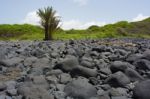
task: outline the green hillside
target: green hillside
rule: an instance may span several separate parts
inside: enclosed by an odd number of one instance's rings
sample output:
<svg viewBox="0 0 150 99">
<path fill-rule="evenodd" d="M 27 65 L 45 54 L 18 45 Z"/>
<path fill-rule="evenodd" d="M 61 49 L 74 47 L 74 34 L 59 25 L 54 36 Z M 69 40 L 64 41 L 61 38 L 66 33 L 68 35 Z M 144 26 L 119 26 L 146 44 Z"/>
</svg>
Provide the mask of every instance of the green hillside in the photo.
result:
<svg viewBox="0 0 150 99">
<path fill-rule="evenodd" d="M 64 30 L 60 29 L 54 34 L 54 38 L 57 39 L 85 39 L 89 38 L 94 39 L 102 38 L 125 37 L 133 37 L 146 38 L 150 38 L 150 18 L 148 18 L 142 21 L 137 22 L 133 22 L 129 23 L 130 22 L 124 21 L 118 22 L 114 24 L 109 24 L 102 27 L 96 26 L 92 26 L 85 30 L 73 30 L 75 29 L 68 30 Z M 42 40 L 44 37 L 44 33 L 43 29 L 39 26 L 37 26 L 26 24 L 21 25 L 17 24 L 11 25 L 7 24 L 4 24 L 0 25 L 0 40 Z"/>
<path fill-rule="evenodd" d="M 20 40 L 33 39 L 37 39 L 38 36 L 38 40 L 39 39 L 43 38 L 43 32 L 42 28 L 38 27 L 40 26 L 35 26 L 27 24 L 20 25 L 16 24 L 12 25 L 6 24 L 2 25 L 4 24 L 0 25 L 0 39 L 3 40 Z"/>
</svg>

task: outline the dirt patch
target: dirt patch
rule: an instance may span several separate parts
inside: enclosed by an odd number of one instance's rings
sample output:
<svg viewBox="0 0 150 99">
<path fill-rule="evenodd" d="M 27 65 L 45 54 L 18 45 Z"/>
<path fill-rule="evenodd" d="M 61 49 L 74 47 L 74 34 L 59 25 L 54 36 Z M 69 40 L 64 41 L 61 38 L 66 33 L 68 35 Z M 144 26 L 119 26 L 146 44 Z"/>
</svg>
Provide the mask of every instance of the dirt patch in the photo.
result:
<svg viewBox="0 0 150 99">
<path fill-rule="evenodd" d="M 9 68 L 7 72 L 6 70 L 6 73 L 2 74 L 0 74 L 0 81 L 4 81 L 13 80 L 18 79 L 16 78 L 20 77 L 21 73 L 21 69 L 17 68 Z"/>
</svg>

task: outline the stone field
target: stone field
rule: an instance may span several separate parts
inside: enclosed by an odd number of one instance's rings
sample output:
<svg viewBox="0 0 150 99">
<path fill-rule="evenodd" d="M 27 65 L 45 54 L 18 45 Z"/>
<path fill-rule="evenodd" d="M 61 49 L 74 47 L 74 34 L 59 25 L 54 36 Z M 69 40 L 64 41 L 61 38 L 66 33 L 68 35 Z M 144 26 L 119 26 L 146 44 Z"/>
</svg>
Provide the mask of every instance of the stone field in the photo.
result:
<svg viewBox="0 0 150 99">
<path fill-rule="evenodd" d="M 14 42 L 0 41 L 0 99 L 150 99 L 150 40 L 146 39 L 103 39 L 99 40 L 80 40 L 58 41 L 16 41 Z"/>
</svg>

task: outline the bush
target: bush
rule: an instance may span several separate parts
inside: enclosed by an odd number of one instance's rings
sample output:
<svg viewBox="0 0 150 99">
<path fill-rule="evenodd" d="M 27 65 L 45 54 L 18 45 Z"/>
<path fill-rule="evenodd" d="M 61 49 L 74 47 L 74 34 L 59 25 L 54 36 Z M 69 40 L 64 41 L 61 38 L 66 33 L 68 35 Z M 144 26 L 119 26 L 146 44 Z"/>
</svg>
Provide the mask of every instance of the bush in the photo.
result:
<svg viewBox="0 0 150 99">
<path fill-rule="evenodd" d="M 96 25 L 92 25 L 94 26 L 90 26 L 88 29 L 89 32 L 93 32 L 100 31 L 100 27 Z"/>
</svg>

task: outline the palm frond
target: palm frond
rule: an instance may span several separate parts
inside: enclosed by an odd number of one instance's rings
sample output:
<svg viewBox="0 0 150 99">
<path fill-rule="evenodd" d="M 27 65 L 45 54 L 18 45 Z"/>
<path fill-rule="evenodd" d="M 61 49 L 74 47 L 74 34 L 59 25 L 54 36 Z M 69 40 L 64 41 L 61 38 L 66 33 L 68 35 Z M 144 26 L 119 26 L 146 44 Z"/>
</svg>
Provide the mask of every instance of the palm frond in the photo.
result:
<svg viewBox="0 0 150 99">
<path fill-rule="evenodd" d="M 37 11 L 37 15 L 41 18 L 41 23 L 40 21 L 41 25 L 42 26 L 46 29 L 44 30 L 48 30 L 48 34 L 52 35 L 51 34 L 53 33 L 59 28 L 60 18 L 56 16 L 56 11 L 52 9 L 54 8 L 51 7 L 46 7 L 48 8 L 40 9 Z"/>
</svg>

